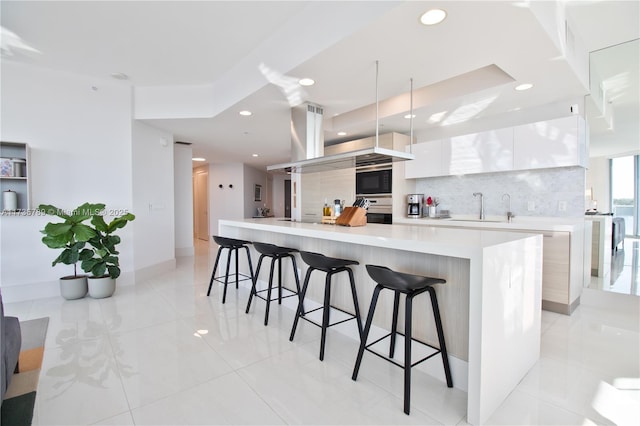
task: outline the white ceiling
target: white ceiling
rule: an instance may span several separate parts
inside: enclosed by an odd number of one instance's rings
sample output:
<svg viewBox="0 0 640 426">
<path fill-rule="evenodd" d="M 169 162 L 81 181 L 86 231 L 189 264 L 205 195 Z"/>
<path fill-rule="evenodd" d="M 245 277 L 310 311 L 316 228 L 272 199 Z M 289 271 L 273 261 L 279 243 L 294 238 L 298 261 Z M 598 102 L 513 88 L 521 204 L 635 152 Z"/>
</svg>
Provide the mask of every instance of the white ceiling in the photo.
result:
<svg viewBox="0 0 640 426">
<path fill-rule="evenodd" d="M 172 132 L 177 140 L 193 143 L 194 155 L 206 157 L 209 162 L 242 162 L 258 167 L 289 161 L 290 135 L 290 106 L 281 90 L 268 82 L 258 68 L 261 63 L 290 77 L 313 77 L 317 84 L 306 89 L 304 100 L 322 105 L 325 111 L 325 139 L 330 142 L 368 135 L 375 131 L 374 117 L 362 118 L 356 110 L 375 103 L 376 64 L 379 60 L 378 92 L 380 101 L 409 91 L 411 77 L 415 91 L 429 85 L 432 90 L 453 77 L 460 93 L 443 92 L 428 99 L 415 111 L 414 130 L 418 132 L 440 125 L 426 122 L 434 112 L 453 119 L 453 112 L 471 111 L 475 119 L 497 118 L 519 109 L 526 110 L 589 94 L 566 61 L 559 59 L 557 49 L 534 16 L 527 1 L 415 1 L 403 2 L 201 1 L 57 2 L 1 1 L 1 25 L 41 53 L 14 48 L 10 57 L 3 52 L 2 62 L 10 60 L 106 79 L 114 72 L 126 73 L 134 90 L 201 86 L 212 93 L 209 117 L 156 119 L 146 114 L 138 115 L 151 125 Z M 639 1 L 571 1 L 567 3 L 567 17 L 574 33 L 582 39 L 587 51 L 595 51 L 640 37 Z M 617 98 L 618 117 L 637 115 L 638 87 L 637 55 L 628 81 L 636 83 L 628 102 L 621 96 Z M 401 117 L 410 107 L 406 104 L 381 119 L 382 131 L 409 131 L 409 121 Z M 433 7 L 445 8 L 449 15 L 442 24 L 428 28 L 418 23 L 419 14 Z M 628 62 L 629 53 L 605 57 L 600 73 L 615 75 L 630 64 L 617 64 L 622 56 Z M 498 83 L 477 76 L 476 71 L 494 64 L 511 78 Z M 534 88 L 526 92 L 513 91 L 517 83 L 533 82 Z M 598 147 L 602 152 L 613 149 L 615 138 L 611 136 L 608 146 Z M 251 118 L 237 115 L 242 108 L 253 111 Z M 350 135 L 341 139 L 335 134 L 341 129 Z"/>
</svg>

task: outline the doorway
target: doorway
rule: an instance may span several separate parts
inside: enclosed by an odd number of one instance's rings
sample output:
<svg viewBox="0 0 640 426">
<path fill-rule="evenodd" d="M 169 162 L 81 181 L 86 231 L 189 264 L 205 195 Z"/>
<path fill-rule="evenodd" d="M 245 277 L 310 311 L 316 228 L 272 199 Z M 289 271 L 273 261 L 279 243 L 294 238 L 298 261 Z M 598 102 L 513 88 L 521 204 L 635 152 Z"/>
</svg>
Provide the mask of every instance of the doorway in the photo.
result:
<svg viewBox="0 0 640 426">
<path fill-rule="evenodd" d="M 207 241 L 209 240 L 209 222 L 208 207 L 209 203 L 208 198 L 208 171 L 204 170 L 198 170 L 193 174 L 194 202 L 194 235 L 196 239 Z"/>
<path fill-rule="evenodd" d="M 284 217 L 287 218 L 291 218 L 291 181 L 292 180 L 288 179 L 284 181 Z"/>
</svg>

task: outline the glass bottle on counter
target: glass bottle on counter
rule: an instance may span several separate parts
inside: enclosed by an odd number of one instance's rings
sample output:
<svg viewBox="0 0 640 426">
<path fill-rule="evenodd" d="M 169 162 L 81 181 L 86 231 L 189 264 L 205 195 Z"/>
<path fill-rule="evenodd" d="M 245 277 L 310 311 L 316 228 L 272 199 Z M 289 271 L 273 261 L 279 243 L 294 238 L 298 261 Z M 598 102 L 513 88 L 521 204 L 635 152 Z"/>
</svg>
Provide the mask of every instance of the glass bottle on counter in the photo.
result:
<svg viewBox="0 0 640 426">
<path fill-rule="evenodd" d="M 328 204 L 327 201 L 327 199 L 325 199 L 323 210 L 323 216 L 331 216 L 331 209 Z"/>
<path fill-rule="evenodd" d="M 334 202 L 334 216 L 337 217 L 341 214 L 341 206 L 340 201 L 339 199 L 335 199 Z"/>
</svg>

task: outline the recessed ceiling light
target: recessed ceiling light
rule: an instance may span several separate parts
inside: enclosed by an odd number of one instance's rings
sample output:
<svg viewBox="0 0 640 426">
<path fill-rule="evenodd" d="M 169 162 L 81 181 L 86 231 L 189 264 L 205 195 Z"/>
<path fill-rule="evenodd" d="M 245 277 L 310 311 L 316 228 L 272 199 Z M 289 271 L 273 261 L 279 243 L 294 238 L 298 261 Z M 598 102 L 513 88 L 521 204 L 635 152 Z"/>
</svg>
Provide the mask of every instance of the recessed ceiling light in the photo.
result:
<svg viewBox="0 0 640 426">
<path fill-rule="evenodd" d="M 238 113 L 243 116 L 248 116 L 252 115 L 252 112 L 247 110 L 243 110 Z"/>
<path fill-rule="evenodd" d="M 252 157 L 257 157 L 260 155 L 256 154 L 252 154 Z"/>
<path fill-rule="evenodd" d="M 515 87 L 515 90 L 520 91 L 524 91 L 529 89 L 533 87 L 533 84 L 527 83 L 523 84 L 522 84 Z"/>
<path fill-rule="evenodd" d="M 441 22 L 445 19 L 447 15 L 446 11 L 439 9 L 433 9 L 424 13 L 420 18 L 420 22 L 425 25 L 433 25 L 437 24 Z"/>
<path fill-rule="evenodd" d="M 403 117 L 406 119 L 414 118 L 417 116 L 414 114 L 408 114 Z"/>
<path fill-rule="evenodd" d="M 313 79 L 309 78 L 303 78 L 299 80 L 299 84 L 303 86 L 310 86 L 315 84 L 315 82 Z"/>
<path fill-rule="evenodd" d="M 115 73 L 111 73 L 111 77 L 115 79 L 122 80 L 128 80 L 129 78 L 129 76 L 123 73 L 119 72 L 113 72 Z"/>
<path fill-rule="evenodd" d="M 192 158 L 192 161 L 201 162 L 203 162 L 207 160 L 204 158 L 199 157 L 196 157 Z"/>
<path fill-rule="evenodd" d="M 341 131 L 336 134 L 339 136 L 346 136 L 347 134 L 346 132 L 342 131 Z"/>
</svg>

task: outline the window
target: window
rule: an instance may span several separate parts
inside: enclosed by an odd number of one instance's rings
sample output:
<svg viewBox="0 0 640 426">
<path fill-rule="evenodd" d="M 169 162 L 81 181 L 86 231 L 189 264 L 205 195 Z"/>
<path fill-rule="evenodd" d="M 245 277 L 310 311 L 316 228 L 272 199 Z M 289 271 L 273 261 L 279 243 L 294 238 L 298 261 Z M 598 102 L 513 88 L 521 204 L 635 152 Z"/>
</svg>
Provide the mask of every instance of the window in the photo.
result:
<svg viewBox="0 0 640 426">
<path fill-rule="evenodd" d="M 616 217 L 621 217 L 625 219 L 626 234 L 632 236 L 639 236 L 638 225 L 639 211 L 640 187 L 638 180 L 640 169 L 640 155 L 614 158 L 611 161 L 611 183 L 612 211 Z"/>
</svg>

